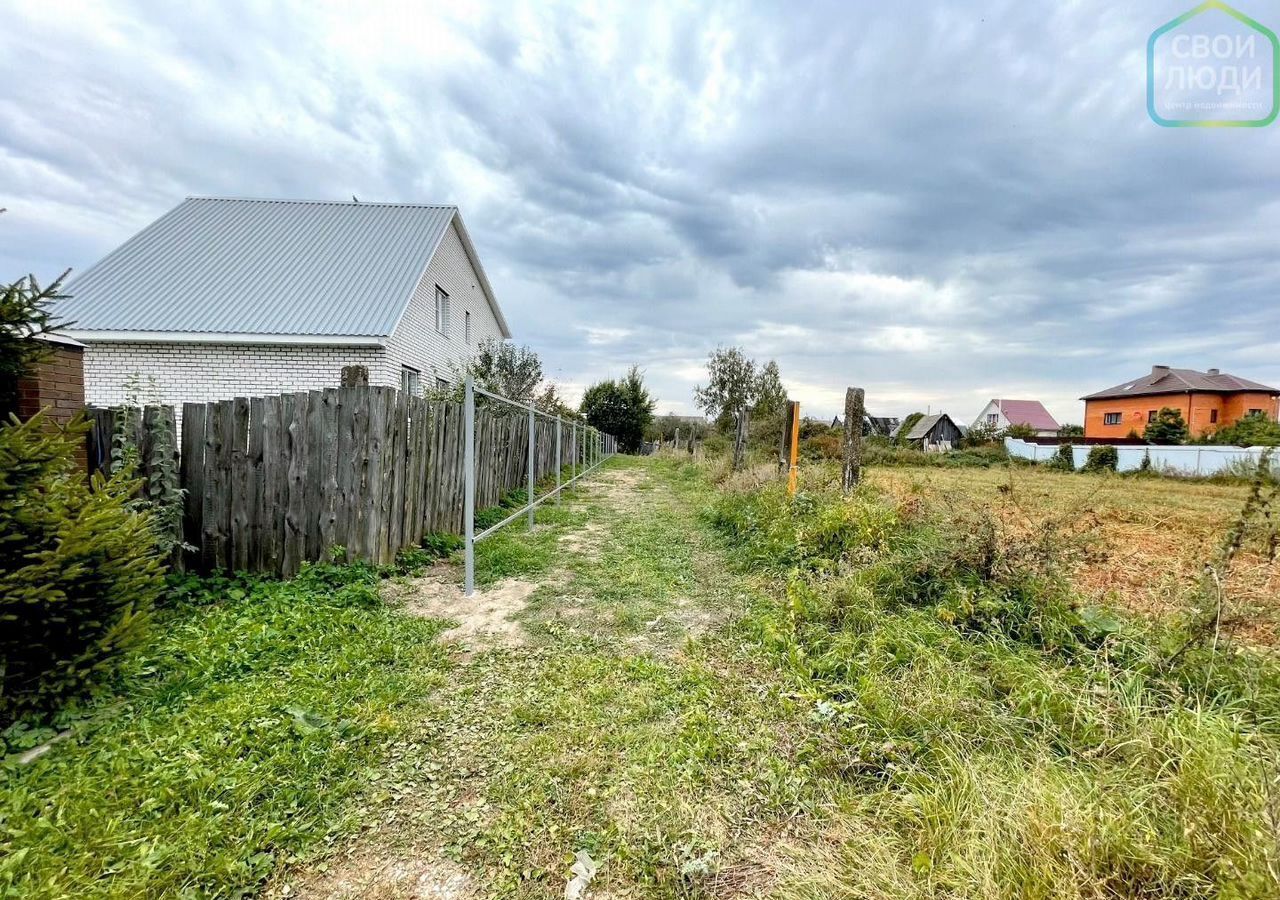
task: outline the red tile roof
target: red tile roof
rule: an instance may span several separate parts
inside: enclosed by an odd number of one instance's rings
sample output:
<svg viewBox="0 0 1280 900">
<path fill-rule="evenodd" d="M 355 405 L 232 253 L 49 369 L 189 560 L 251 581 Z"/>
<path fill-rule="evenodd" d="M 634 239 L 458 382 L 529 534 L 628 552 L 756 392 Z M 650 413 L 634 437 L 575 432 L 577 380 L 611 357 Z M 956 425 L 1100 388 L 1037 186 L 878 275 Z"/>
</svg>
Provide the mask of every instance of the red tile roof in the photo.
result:
<svg viewBox="0 0 1280 900">
<path fill-rule="evenodd" d="M 1058 423 L 1039 401 L 1031 400 L 1009 400 L 997 399 L 995 401 L 1005 418 L 1012 424 L 1023 424 L 1028 425 L 1037 430 L 1051 430 L 1056 431 L 1061 427 Z"/>
</svg>

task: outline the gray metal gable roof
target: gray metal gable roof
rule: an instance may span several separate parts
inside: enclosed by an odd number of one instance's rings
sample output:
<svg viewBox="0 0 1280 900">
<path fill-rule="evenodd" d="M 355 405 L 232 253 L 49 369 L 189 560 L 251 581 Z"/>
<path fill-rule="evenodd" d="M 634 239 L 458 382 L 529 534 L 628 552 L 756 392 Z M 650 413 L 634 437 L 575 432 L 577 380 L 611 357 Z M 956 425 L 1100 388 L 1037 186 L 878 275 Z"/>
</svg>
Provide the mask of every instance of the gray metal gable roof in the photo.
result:
<svg viewBox="0 0 1280 900">
<path fill-rule="evenodd" d="M 391 335 L 436 249 L 457 214 L 457 207 L 374 203 L 188 198 L 66 285 L 70 298 L 57 304 L 56 314 L 74 323 L 72 332 L 91 338 L 93 331 L 379 338 Z M 502 318 L 486 282 L 485 289 L 501 323 Z"/>
</svg>

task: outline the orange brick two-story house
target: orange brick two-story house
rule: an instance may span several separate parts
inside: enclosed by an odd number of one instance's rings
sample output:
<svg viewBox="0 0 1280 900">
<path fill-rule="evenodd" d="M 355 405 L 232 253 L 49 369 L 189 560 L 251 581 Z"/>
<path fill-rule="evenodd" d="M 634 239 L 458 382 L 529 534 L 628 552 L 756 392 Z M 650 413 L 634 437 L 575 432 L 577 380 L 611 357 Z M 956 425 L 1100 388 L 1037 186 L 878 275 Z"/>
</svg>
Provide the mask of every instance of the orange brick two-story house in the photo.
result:
<svg viewBox="0 0 1280 900">
<path fill-rule="evenodd" d="M 1091 438 L 1123 438 L 1135 431 L 1139 436 L 1162 407 L 1169 407 L 1180 410 L 1192 436 L 1200 436 L 1231 424 L 1251 413 L 1261 412 L 1274 419 L 1280 414 L 1280 390 L 1211 369 L 1205 372 L 1154 365 L 1150 375 L 1085 396 L 1085 436 Z"/>
</svg>

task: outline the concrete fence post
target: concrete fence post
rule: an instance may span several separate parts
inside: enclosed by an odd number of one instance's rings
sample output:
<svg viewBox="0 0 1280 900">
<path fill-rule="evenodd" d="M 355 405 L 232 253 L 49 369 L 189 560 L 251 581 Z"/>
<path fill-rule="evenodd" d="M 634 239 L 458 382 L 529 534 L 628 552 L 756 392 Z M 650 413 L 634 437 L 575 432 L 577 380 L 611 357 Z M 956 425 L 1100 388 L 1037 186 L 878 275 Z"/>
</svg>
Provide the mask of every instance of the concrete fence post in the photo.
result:
<svg viewBox="0 0 1280 900">
<path fill-rule="evenodd" d="M 865 393 L 863 389 L 850 387 L 846 393 L 843 452 L 842 483 L 843 492 L 847 493 L 855 489 L 861 479 L 863 428 L 865 416 Z"/>
</svg>

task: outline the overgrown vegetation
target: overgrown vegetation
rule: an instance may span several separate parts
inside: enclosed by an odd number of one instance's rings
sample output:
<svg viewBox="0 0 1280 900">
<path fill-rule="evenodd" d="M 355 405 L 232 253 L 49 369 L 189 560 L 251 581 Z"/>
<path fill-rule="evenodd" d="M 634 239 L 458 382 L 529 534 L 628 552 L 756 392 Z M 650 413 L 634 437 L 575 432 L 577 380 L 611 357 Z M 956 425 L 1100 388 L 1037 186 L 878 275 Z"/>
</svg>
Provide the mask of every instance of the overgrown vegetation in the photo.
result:
<svg viewBox="0 0 1280 900">
<path fill-rule="evenodd" d="M 163 586 L 163 570 L 150 520 L 131 506 L 137 486 L 128 469 L 90 484 L 77 461 L 76 449 L 84 440 L 85 426 L 76 424 L 65 431 L 50 427 L 41 415 L 21 424 L 14 420 L 0 427 L 0 728 L 22 712 L 52 708 L 56 703 L 83 693 L 112 663 L 119 651 L 138 640 Z"/>
<path fill-rule="evenodd" d="M 762 610 L 747 624 L 829 722 L 828 774 L 859 788 L 831 825 L 837 839 L 824 865 L 805 868 L 798 894 L 1003 897 L 1272 896 L 1280 888 L 1280 826 L 1275 802 L 1280 754 L 1280 664 L 1226 641 L 1189 640 L 1203 633 L 1203 610 L 1176 624 L 1150 622 L 1081 602 L 1064 575 L 1052 533 L 1020 537 L 977 506 L 901 506 L 867 490 L 847 501 L 839 495 L 832 473 L 789 503 L 780 485 L 723 496 L 712 515 L 751 567 L 769 570 L 785 585 L 785 600 Z M 1265 540 L 1256 520 L 1232 532 L 1231 540 Z"/>
<path fill-rule="evenodd" d="M 1234 423 L 1219 429 L 1204 439 L 1204 443 L 1232 446 L 1248 447 L 1257 446 L 1280 446 L 1280 424 L 1270 418 L 1264 413 L 1255 413 L 1246 416 Z"/>
</svg>

